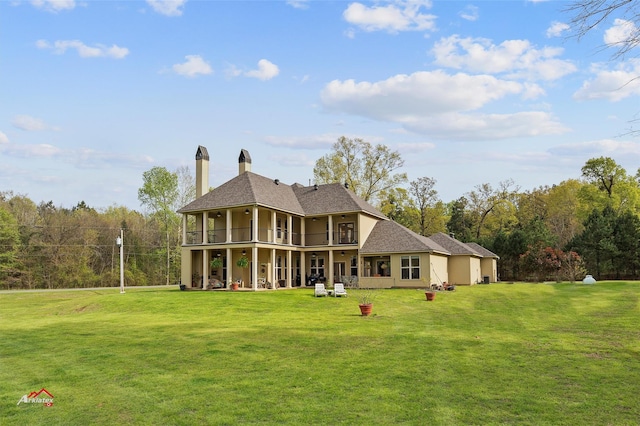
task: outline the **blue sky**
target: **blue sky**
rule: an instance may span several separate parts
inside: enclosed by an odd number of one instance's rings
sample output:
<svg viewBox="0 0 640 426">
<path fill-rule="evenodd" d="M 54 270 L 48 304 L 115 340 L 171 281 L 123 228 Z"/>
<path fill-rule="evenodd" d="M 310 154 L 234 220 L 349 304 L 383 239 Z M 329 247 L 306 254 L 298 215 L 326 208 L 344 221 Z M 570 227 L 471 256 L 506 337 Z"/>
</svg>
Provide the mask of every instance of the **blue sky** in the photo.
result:
<svg viewBox="0 0 640 426">
<path fill-rule="evenodd" d="M 563 1 L 390 1 L 370 2 L 296 1 L 138 0 L 127 1 L 25 0 L 0 3 L 0 191 L 12 190 L 37 202 L 51 200 L 57 205 L 71 207 L 81 200 L 96 208 L 121 205 L 140 210 L 137 194 L 144 171 L 159 165 L 173 171 L 184 164 L 193 170 L 197 145 L 207 146 L 211 159 L 210 185 L 217 186 L 237 175 L 240 148 L 250 151 L 253 172 L 289 183 L 309 184 L 315 160 L 328 153 L 339 136 L 357 137 L 401 151 L 409 179 L 434 177 L 440 198 L 448 203 L 485 182 L 494 185 L 512 178 L 522 191 L 580 176 L 580 169 L 590 157 L 610 156 L 634 175 L 640 164 L 639 139 L 624 135 L 640 112 L 640 81 L 628 82 L 640 73 L 640 61 L 628 58 L 611 61 L 614 50 L 601 48 L 618 40 L 633 24 L 617 18 L 605 23 L 580 41 L 570 37 Z"/>
</svg>

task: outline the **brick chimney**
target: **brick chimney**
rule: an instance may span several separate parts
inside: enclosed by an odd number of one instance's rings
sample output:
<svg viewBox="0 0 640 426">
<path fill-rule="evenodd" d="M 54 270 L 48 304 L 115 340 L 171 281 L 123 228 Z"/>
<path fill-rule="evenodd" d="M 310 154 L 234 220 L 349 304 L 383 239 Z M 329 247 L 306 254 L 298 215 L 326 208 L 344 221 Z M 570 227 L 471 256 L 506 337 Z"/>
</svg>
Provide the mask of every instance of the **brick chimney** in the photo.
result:
<svg viewBox="0 0 640 426">
<path fill-rule="evenodd" d="M 239 175 L 245 172 L 250 172 L 251 170 L 251 159 L 250 155 L 248 151 L 242 148 L 240 153 L 239 160 Z"/>
<path fill-rule="evenodd" d="M 206 147 L 202 146 L 198 146 L 195 158 L 196 160 L 196 199 L 204 195 L 209 192 L 209 156 Z"/>
</svg>

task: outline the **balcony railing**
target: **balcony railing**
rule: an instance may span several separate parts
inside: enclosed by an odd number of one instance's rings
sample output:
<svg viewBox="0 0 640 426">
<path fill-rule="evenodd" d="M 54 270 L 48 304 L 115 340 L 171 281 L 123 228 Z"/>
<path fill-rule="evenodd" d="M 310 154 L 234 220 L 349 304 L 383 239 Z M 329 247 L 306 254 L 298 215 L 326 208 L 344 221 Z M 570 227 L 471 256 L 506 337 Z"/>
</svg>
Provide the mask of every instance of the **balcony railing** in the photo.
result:
<svg viewBox="0 0 640 426">
<path fill-rule="evenodd" d="M 305 242 L 306 246 L 326 246 L 329 244 L 326 231 L 319 233 L 307 233 L 305 236 Z M 249 227 L 232 228 L 231 232 L 232 242 L 248 242 L 252 241 L 252 229 Z M 357 232 L 352 232 L 346 235 L 336 231 L 333 234 L 333 245 L 357 244 Z M 207 239 L 205 244 L 217 244 L 226 242 L 226 231 L 220 229 L 207 231 Z M 190 245 L 194 245 L 203 244 L 202 235 L 202 231 L 187 231 L 185 244 Z M 273 233 L 273 229 L 265 228 L 258 228 L 258 242 L 274 243 Z M 291 241 L 293 245 L 301 245 L 302 239 L 302 234 L 293 232 L 291 235 Z M 277 240 L 283 244 L 288 244 L 287 233 L 282 232 L 281 238 Z"/>
</svg>

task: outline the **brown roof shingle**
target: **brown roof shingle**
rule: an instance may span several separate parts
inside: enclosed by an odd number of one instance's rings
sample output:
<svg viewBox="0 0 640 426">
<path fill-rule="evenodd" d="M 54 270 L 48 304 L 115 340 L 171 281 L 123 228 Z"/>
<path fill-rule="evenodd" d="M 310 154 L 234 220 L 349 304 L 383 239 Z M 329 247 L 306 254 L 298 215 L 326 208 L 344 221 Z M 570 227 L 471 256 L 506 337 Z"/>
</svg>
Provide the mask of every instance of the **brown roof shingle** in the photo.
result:
<svg viewBox="0 0 640 426">
<path fill-rule="evenodd" d="M 413 252 L 436 252 L 446 254 L 450 254 L 447 250 L 431 239 L 420 235 L 397 223 L 388 219 L 377 222 L 361 249 L 361 253 L 366 254 Z"/>
</svg>

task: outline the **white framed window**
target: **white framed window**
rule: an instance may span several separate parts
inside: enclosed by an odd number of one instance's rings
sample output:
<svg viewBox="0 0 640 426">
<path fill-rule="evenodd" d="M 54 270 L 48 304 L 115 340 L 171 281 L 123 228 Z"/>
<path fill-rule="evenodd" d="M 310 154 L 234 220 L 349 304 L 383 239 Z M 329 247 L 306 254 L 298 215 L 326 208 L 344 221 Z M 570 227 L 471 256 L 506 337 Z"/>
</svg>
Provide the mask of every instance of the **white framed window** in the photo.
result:
<svg viewBox="0 0 640 426">
<path fill-rule="evenodd" d="M 420 279 L 420 256 L 401 256 L 401 278 L 409 280 L 410 279 Z"/>
</svg>

